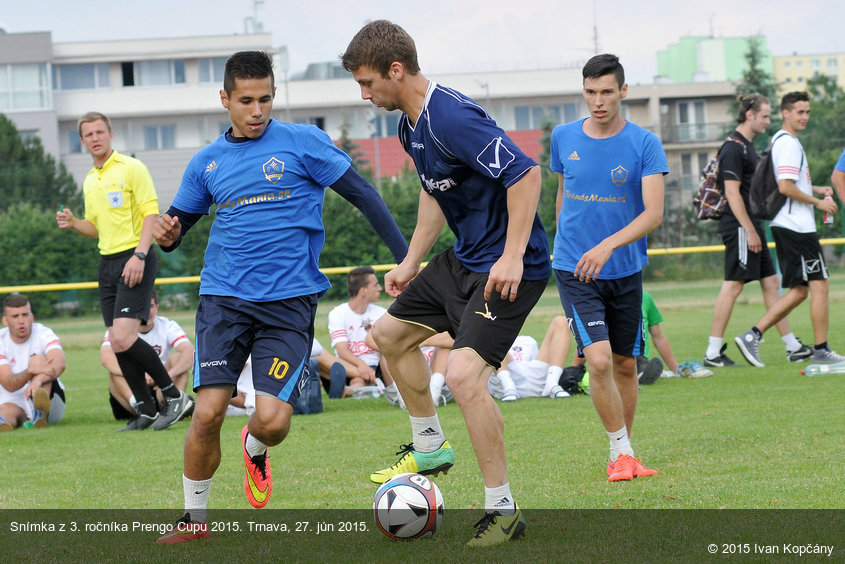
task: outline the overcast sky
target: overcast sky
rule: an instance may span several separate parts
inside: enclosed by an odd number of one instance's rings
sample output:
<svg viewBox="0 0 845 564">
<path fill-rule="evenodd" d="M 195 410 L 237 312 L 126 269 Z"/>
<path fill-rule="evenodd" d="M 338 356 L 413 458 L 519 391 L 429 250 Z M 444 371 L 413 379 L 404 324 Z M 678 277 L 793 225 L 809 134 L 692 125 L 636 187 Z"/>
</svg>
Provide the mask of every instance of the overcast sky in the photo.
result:
<svg viewBox="0 0 845 564">
<path fill-rule="evenodd" d="M 617 54 L 625 67 L 630 83 L 650 83 L 657 70 L 656 52 L 689 35 L 742 36 L 759 33 L 765 35 L 772 55 L 827 53 L 845 50 L 842 27 L 845 16 L 845 3 L 841 0 L 763 0 L 743 2 L 732 0 L 708 0 L 701 2 L 678 0 L 509 0 L 420 0 L 412 3 L 399 0 L 259 0 L 257 8 L 253 0 L 0 0 L 0 26 L 8 32 L 50 31 L 54 42 L 244 33 L 247 18 L 256 17 L 273 36 L 273 47 L 288 46 L 291 72 L 303 71 L 308 63 L 335 60 L 357 30 L 368 20 L 386 18 L 402 25 L 415 39 L 423 73 L 434 74 L 474 71 L 550 68 L 585 61 L 594 51 L 594 25 L 598 31 L 598 50 Z"/>
</svg>

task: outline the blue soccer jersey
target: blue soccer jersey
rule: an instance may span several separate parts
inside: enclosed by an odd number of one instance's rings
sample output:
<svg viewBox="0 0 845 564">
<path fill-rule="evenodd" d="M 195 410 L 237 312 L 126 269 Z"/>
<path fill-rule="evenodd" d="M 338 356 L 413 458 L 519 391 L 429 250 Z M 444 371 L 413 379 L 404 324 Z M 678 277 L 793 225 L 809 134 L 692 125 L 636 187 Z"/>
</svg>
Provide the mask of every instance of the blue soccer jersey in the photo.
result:
<svg viewBox="0 0 845 564">
<path fill-rule="evenodd" d="M 551 170 L 563 174 L 563 197 L 554 244 L 553 268 L 572 273 L 583 255 L 607 237 L 623 229 L 644 210 L 641 179 L 645 176 L 668 173 L 667 159 L 659 140 L 654 134 L 628 121 L 618 134 L 606 139 L 591 138 L 583 132 L 583 119 L 555 127 L 551 137 Z M 648 262 L 646 236 L 639 240 L 615 250 L 600 272 L 599 279 L 614 279 L 628 276 L 640 271 Z"/>
<path fill-rule="evenodd" d="M 460 262 L 471 271 L 486 273 L 501 256 L 505 245 L 508 221 L 507 188 L 517 182 L 535 163 L 515 145 L 478 104 L 458 92 L 430 82 L 423 109 L 415 125 L 411 126 L 407 115 L 403 114 L 399 124 L 399 138 L 405 150 L 413 159 L 425 191 L 435 198 L 456 238 L 455 253 Z M 524 259 L 523 280 L 539 280 L 548 278 L 551 273 L 548 244 L 540 217 L 536 213 Z"/>
<path fill-rule="evenodd" d="M 217 216 L 210 233 L 201 278 L 200 295 L 234 296 L 254 302 L 271 301 L 322 292 L 330 286 L 328 279 L 318 268 L 318 258 L 325 239 L 322 214 L 325 187 L 333 184 L 350 168 L 350 158 L 333 144 L 327 134 L 313 126 L 284 123 L 272 120 L 260 138 L 235 143 L 227 140 L 225 134 L 195 155 L 189 163 L 172 206 L 186 212 L 206 214 L 212 204 L 217 204 Z"/>
</svg>

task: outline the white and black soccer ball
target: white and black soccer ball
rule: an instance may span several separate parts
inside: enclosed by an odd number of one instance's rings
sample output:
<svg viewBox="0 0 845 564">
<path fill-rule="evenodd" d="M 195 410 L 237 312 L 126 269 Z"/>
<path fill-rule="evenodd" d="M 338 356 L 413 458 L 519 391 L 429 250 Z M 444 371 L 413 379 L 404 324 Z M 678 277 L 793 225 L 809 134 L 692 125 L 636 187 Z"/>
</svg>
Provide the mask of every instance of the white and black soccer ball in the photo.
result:
<svg viewBox="0 0 845 564">
<path fill-rule="evenodd" d="M 380 530 L 391 540 L 405 540 L 428 537 L 432 535 L 440 524 L 444 511 L 443 497 L 438 487 L 425 476 L 415 473 L 402 473 L 393 477 L 380 486 L 375 495 L 373 507 L 375 520 Z"/>
</svg>

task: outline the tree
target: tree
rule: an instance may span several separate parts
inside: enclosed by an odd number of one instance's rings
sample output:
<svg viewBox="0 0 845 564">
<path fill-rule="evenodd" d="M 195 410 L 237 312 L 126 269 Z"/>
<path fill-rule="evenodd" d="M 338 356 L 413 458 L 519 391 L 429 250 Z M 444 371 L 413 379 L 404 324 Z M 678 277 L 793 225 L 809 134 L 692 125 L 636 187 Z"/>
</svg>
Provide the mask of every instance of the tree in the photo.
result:
<svg viewBox="0 0 845 564">
<path fill-rule="evenodd" d="M 56 210 L 62 205 L 80 210 L 82 203 L 82 195 L 72 177 L 61 163 L 57 164 L 56 160 L 50 155 L 45 153 L 39 137 L 31 137 L 22 139 L 15 125 L 4 115 L 0 113 L 0 188 L 0 209 L 7 209 L 14 204 L 21 202 L 28 202 L 37 208 Z"/>
<path fill-rule="evenodd" d="M 538 213 L 545 228 L 550 248 L 553 247 L 557 227 L 556 200 L 559 181 L 558 174 L 550 170 L 550 144 L 552 131 L 555 124 L 545 119 L 542 126 L 542 136 L 541 141 L 542 151 L 539 157 L 539 163 L 541 170 L 541 193 L 538 206 Z"/>
<path fill-rule="evenodd" d="M 747 65 L 736 88 L 737 99 L 732 102 L 731 109 L 734 116 L 738 115 L 740 107 L 740 98 L 755 93 L 761 94 L 770 100 L 772 108 L 772 120 L 777 122 L 776 115 L 777 103 L 775 99 L 776 87 L 772 74 L 761 66 L 764 54 L 762 46 L 763 36 L 752 36 L 747 39 L 748 46 L 745 56 Z M 756 140 L 759 147 L 764 147 L 768 141 L 767 135 L 759 135 Z"/>
<path fill-rule="evenodd" d="M 345 119 L 341 127 L 341 135 L 338 141 L 338 147 L 348 155 L 352 160 L 352 166 L 363 176 L 372 182 L 374 175 L 372 170 L 369 166 L 369 161 L 364 158 L 365 153 L 359 150 L 359 146 L 350 139 L 349 134 L 350 125 Z"/>
</svg>

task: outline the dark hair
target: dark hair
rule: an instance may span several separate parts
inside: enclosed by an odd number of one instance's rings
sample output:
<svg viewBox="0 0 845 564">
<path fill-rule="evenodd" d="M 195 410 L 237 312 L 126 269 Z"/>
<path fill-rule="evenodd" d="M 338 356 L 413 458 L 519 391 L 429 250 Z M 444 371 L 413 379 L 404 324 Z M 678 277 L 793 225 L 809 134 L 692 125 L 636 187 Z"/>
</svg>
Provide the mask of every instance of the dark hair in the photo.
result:
<svg viewBox="0 0 845 564">
<path fill-rule="evenodd" d="M 796 91 L 785 94 L 782 98 L 781 103 L 781 109 L 787 111 L 791 110 L 795 103 L 800 101 L 809 102 L 810 98 L 808 92 L 804 91 Z"/>
<path fill-rule="evenodd" d="M 738 97 L 739 107 L 739 112 L 736 120 L 740 125 L 746 121 L 746 113 L 750 110 L 756 114 L 764 104 L 770 104 L 769 100 L 762 94 L 753 93 L 744 97 L 740 96 Z"/>
<path fill-rule="evenodd" d="M 369 275 L 375 275 L 375 270 L 370 266 L 361 266 L 352 269 L 348 274 L 347 283 L 348 292 L 350 297 L 355 297 L 358 293 L 367 283 Z"/>
<path fill-rule="evenodd" d="M 609 74 L 614 74 L 620 88 L 624 85 L 625 81 L 624 69 L 619 61 L 618 57 L 612 54 L 601 54 L 593 57 L 586 63 L 582 70 L 582 75 L 584 82 L 587 78 L 596 79 Z"/>
<path fill-rule="evenodd" d="M 366 66 L 380 73 L 382 77 L 387 77 L 392 62 L 401 62 L 411 75 L 420 72 L 415 44 L 412 38 L 402 27 L 387 20 L 375 20 L 367 24 L 353 37 L 346 50 L 340 57 L 344 69 L 350 72 L 355 72 L 360 66 Z"/>
<path fill-rule="evenodd" d="M 272 58 L 266 52 L 260 51 L 241 51 L 235 53 L 228 58 L 225 64 L 223 87 L 224 91 L 229 94 L 235 89 L 235 79 L 261 79 L 269 76 L 271 79 L 271 86 L 274 86 L 274 78 Z"/>
<path fill-rule="evenodd" d="M 13 293 L 6 297 L 3 302 L 3 312 L 5 315 L 5 310 L 9 308 L 17 308 L 26 306 L 29 302 L 28 298 L 21 294 L 17 293 Z"/>
</svg>

